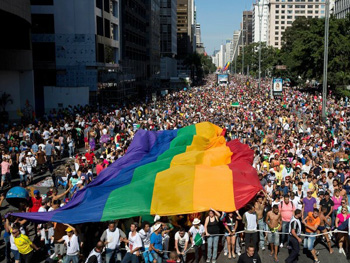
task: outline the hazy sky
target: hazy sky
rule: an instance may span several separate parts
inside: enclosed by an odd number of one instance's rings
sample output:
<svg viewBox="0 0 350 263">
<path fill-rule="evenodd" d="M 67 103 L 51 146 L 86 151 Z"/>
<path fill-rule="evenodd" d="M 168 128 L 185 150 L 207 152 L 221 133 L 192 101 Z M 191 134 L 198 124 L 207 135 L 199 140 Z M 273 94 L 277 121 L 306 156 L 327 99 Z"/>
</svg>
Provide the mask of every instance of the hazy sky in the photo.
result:
<svg viewBox="0 0 350 263">
<path fill-rule="evenodd" d="M 253 0 L 194 0 L 197 8 L 197 23 L 201 23 L 201 29 L 202 41 L 206 49 L 207 54 L 212 56 L 214 49 L 219 49 L 220 45 L 226 42 L 226 39 L 232 39 L 234 30 L 238 30 L 240 28 L 240 24 L 242 20 L 242 15 L 244 10 L 251 10 L 252 6 Z"/>
</svg>

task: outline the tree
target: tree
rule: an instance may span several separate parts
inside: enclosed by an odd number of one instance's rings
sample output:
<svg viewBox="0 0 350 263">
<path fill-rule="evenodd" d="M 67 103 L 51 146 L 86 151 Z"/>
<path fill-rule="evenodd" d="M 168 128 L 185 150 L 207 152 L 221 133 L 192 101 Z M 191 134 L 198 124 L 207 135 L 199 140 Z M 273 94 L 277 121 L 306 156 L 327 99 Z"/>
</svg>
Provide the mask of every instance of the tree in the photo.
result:
<svg viewBox="0 0 350 263">
<path fill-rule="evenodd" d="M 214 64 L 212 62 L 211 58 L 203 54 L 199 54 L 196 52 L 190 54 L 185 58 L 183 63 L 191 70 L 191 76 L 192 80 L 196 79 L 194 78 L 196 75 L 198 81 L 202 80 L 203 76 L 207 74 L 215 72 L 216 68 Z"/>
<path fill-rule="evenodd" d="M 261 45 L 261 76 L 263 77 L 269 74 L 267 73 L 272 71 L 276 64 L 278 59 L 279 51 L 278 49 L 271 46 L 267 46 L 267 45 L 264 41 Z M 249 74 L 257 78 L 259 75 L 259 43 L 253 43 L 244 47 L 244 57 L 245 73 L 249 65 Z M 237 57 L 236 66 L 236 71 L 241 73 L 242 69 L 242 53 Z M 234 65 L 235 63 L 233 60 L 232 64 Z"/>
<path fill-rule="evenodd" d="M 292 26 L 286 29 L 282 39 L 284 43 L 281 50 L 279 61 L 287 66 L 291 76 L 294 80 L 301 79 L 304 83 L 308 80 L 314 80 L 322 82 L 323 72 L 324 40 L 324 19 L 299 17 L 293 22 Z M 348 58 L 350 57 L 350 15 L 345 19 L 337 19 L 330 17 L 329 39 L 329 47 L 328 82 L 330 86 L 344 85 L 349 82 L 350 63 Z"/>
</svg>

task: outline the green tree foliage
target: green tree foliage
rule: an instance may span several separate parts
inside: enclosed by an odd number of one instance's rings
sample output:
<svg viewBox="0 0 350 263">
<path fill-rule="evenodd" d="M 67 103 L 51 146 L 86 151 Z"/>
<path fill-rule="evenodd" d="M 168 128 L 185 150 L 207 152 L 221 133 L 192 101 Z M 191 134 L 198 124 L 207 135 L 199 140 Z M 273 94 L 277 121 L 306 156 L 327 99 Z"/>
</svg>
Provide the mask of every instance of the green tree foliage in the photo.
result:
<svg viewBox="0 0 350 263">
<path fill-rule="evenodd" d="M 216 68 L 212 61 L 210 57 L 203 54 L 199 54 L 195 52 L 191 54 L 190 54 L 184 59 L 184 63 L 187 67 L 187 68 L 191 70 L 191 76 L 193 80 L 195 75 L 196 76 L 198 81 L 202 79 L 204 75 L 215 72 Z"/>
<path fill-rule="evenodd" d="M 265 76 L 265 72 L 269 72 L 271 76 L 278 77 L 289 77 L 293 82 L 304 83 L 308 80 L 315 80 L 322 83 L 323 75 L 325 19 L 300 17 L 293 22 L 292 26 L 287 28 L 283 34 L 281 50 L 275 49 L 262 44 L 262 76 Z M 334 17 L 330 17 L 329 40 L 329 46 L 328 83 L 331 87 L 349 85 L 350 81 L 350 14 L 344 19 L 337 19 Z M 250 74 L 256 78 L 258 75 L 258 43 L 254 43 L 245 47 L 244 54 L 245 73 L 247 69 L 248 64 L 250 68 Z M 237 72 L 241 72 L 242 58 L 240 55 L 237 59 Z M 277 70 L 275 65 L 286 65 L 288 70 Z M 233 63 L 233 71 L 234 69 L 234 61 Z"/>
</svg>

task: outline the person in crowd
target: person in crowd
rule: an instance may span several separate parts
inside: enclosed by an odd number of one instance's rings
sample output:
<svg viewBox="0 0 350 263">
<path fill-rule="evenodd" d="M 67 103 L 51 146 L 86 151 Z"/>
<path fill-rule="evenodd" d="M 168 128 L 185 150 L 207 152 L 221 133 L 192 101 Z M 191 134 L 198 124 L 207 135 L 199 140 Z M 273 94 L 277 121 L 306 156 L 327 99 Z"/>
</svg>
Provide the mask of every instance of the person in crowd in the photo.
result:
<svg viewBox="0 0 350 263">
<path fill-rule="evenodd" d="M 350 218 L 350 214 L 346 206 L 347 203 L 346 203 L 344 199 L 342 202 L 342 205 L 340 208 L 340 212 L 337 216 L 335 222 L 335 227 L 337 228 L 341 225 L 349 218 Z M 343 233 L 338 233 L 337 236 L 339 247 L 339 253 L 344 253 L 343 244 L 347 235 Z M 344 203 L 346 204 L 343 205 L 343 202 Z"/>
<path fill-rule="evenodd" d="M 66 235 L 65 235 L 59 240 L 57 241 L 60 243 L 64 242 L 65 247 L 66 245 L 66 251 L 67 249 L 66 255 L 64 259 L 64 263 L 78 263 L 79 261 L 80 243 L 78 238 L 78 234 L 75 228 L 72 226 L 68 224 L 64 224 L 67 228 L 65 229 Z"/>
<path fill-rule="evenodd" d="M 300 244 L 302 243 L 301 234 L 302 229 L 301 226 L 300 220 L 302 217 L 302 213 L 300 209 L 297 209 L 294 211 L 294 215 L 289 225 L 289 233 L 290 237 L 289 242 L 290 247 L 291 247 L 289 255 L 285 261 L 287 263 L 291 263 L 298 262 L 299 251 L 300 249 Z"/>
<path fill-rule="evenodd" d="M 200 261 L 200 250 L 203 258 L 205 251 L 205 241 L 203 237 L 204 237 L 205 233 L 205 229 L 203 225 L 201 223 L 200 219 L 196 218 L 194 218 L 191 228 L 189 230 L 189 234 L 191 241 L 191 243 L 195 250 L 195 263 L 199 263 Z"/>
<path fill-rule="evenodd" d="M 317 230 L 320 224 L 319 211 L 316 207 L 315 209 L 314 207 L 313 212 L 309 212 L 308 214 L 302 221 L 305 226 L 306 232 L 306 237 L 304 240 L 304 248 L 307 248 L 311 253 L 314 259 L 314 263 L 318 263 L 320 262 L 318 259 L 316 249 L 315 250 L 314 245 L 316 238 Z"/>
<path fill-rule="evenodd" d="M 157 223 L 154 228 L 154 232 L 151 234 L 150 241 L 150 245 L 149 250 L 151 251 L 153 259 L 153 263 L 162 263 L 163 259 L 163 254 L 162 235 L 161 236 L 162 229 L 162 225 L 161 223 Z"/>
<path fill-rule="evenodd" d="M 177 253 L 177 254 L 182 262 L 186 262 L 186 256 L 185 252 L 187 251 L 189 243 L 189 236 L 187 232 L 186 232 L 184 228 L 180 228 L 178 232 L 176 232 L 175 237 L 175 249 Z"/>
<path fill-rule="evenodd" d="M 253 244 L 256 250 L 258 249 L 258 232 L 256 232 L 258 223 L 257 215 L 256 215 L 254 206 L 248 203 L 247 208 L 248 211 L 243 214 L 243 218 L 242 220 L 245 226 L 245 242 L 248 244 Z"/>
<path fill-rule="evenodd" d="M 209 262 L 212 260 L 213 263 L 215 263 L 216 262 L 218 246 L 220 230 L 220 225 L 219 227 L 220 221 L 220 213 L 213 209 L 212 208 L 209 212 L 208 216 L 206 217 L 204 226 L 207 239 L 208 246 L 207 261 L 205 262 Z"/>
<path fill-rule="evenodd" d="M 236 256 L 235 252 L 236 242 L 236 232 L 238 227 L 238 223 L 237 214 L 234 212 L 229 212 L 223 219 L 223 221 L 225 229 L 225 234 L 227 243 L 228 257 L 229 259 L 234 258 L 235 260 Z"/>
<path fill-rule="evenodd" d="M 248 244 L 246 250 L 246 252 L 239 256 L 238 263 L 252 263 L 250 262 L 256 263 L 260 263 L 262 262 L 259 255 L 255 250 L 255 245 L 253 244 Z"/>
<path fill-rule="evenodd" d="M 137 233 L 138 223 L 135 222 L 131 224 L 128 239 L 124 238 L 123 237 L 122 241 L 127 244 L 127 252 L 122 261 L 122 263 L 138 263 L 139 261 L 138 257 L 140 256 L 140 251 L 142 247 L 142 241 L 140 236 L 138 232 Z M 151 247 L 152 245 L 152 240 L 151 242 Z M 155 261 L 158 262 L 160 261 Z"/>
<path fill-rule="evenodd" d="M 262 231 L 265 231 L 265 224 L 263 216 L 263 213 L 265 206 L 267 198 L 267 194 L 266 196 L 265 192 L 261 191 L 259 195 L 258 194 L 257 199 L 254 205 L 255 209 L 255 212 L 257 216 L 258 222 L 258 229 Z M 259 232 L 259 248 L 263 250 L 264 251 L 265 250 L 264 241 L 265 239 L 264 234 L 263 232 Z"/>
<path fill-rule="evenodd" d="M 98 241 L 96 247 L 91 251 L 86 260 L 85 263 L 102 263 L 102 254 L 104 246 L 104 243 L 102 241 Z"/>
<path fill-rule="evenodd" d="M 276 232 L 280 232 L 282 228 L 283 224 L 281 213 L 280 213 L 278 205 L 273 205 L 272 210 L 267 213 L 266 219 L 266 223 L 270 232 L 267 236 L 268 237 L 268 241 L 270 245 L 271 249 L 271 256 L 274 256 L 274 260 L 278 263 L 278 248 L 280 240 L 280 235 Z"/>
<path fill-rule="evenodd" d="M 12 234 L 14 239 L 14 243 L 17 248 L 19 253 L 20 253 L 22 258 L 21 262 L 28 263 L 33 263 L 32 259 L 34 254 L 34 250 L 38 251 L 39 249 L 29 238 L 27 235 L 21 233 L 20 228 L 16 227 L 14 227 L 10 229 L 11 233 Z"/>
<path fill-rule="evenodd" d="M 122 255 L 120 249 L 121 240 L 126 237 L 125 234 L 122 230 L 117 227 L 115 222 L 110 222 L 107 229 L 105 230 L 100 238 L 100 239 L 103 243 L 105 248 L 105 259 L 106 263 L 110 263 L 112 258 L 114 258 L 114 261 L 117 262 L 122 260 Z"/>
</svg>

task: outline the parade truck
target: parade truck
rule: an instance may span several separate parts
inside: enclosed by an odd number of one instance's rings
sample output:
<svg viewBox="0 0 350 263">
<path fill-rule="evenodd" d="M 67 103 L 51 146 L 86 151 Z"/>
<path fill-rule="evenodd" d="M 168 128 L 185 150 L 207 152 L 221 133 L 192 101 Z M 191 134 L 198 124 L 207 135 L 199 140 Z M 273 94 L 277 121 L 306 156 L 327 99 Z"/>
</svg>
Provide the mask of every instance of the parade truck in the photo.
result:
<svg viewBox="0 0 350 263">
<path fill-rule="evenodd" d="M 217 73 L 216 76 L 216 81 L 217 85 L 222 86 L 227 86 L 229 83 L 229 74 L 223 74 Z"/>
</svg>

